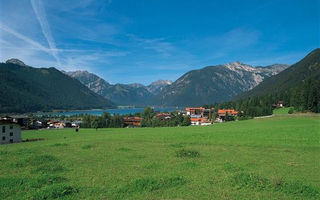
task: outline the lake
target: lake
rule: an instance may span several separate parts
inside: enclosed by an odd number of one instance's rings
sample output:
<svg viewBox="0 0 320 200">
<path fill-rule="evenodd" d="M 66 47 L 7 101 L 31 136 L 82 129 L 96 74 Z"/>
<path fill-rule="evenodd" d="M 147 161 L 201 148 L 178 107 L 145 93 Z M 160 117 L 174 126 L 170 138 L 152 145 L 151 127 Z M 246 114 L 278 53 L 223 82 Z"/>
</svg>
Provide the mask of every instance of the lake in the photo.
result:
<svg viewBox="0 0 320 200">
<path fill-rule="evenodd" d="M 80 110 L 66 111 L 52 112 L 37 114 L 40 115 L 52 115 L 59 116 L 63 115 L 65 116 L 78 115 L 83 114 L 94 115 L 98 116 L 105 112 L 108 112 L 113 115 L 114 114 L 118 114 L 122 115 L 127 114 L 133 114 L 142 112 L 144 108 L 119 108 L 115 109 L 109 109 L 103 110 L 105 109 L 84 110 Z M 163 108 L 155 108 L 157 107 L 153 108 L 155 111 L 166 112 L 172 112 L 176 110 L 184 110 L 184 108 L 173 107 Z"/>
</svg>

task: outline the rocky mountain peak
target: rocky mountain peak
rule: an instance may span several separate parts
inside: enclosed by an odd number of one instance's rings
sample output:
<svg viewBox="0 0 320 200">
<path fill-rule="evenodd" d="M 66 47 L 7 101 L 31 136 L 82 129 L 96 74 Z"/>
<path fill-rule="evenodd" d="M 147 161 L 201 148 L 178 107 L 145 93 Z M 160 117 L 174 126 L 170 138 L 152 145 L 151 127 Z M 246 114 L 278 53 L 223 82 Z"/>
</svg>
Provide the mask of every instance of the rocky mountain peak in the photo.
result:
<svg viewBox="0 0 320 200">
<path fill-rule="evenodd" d="M 173 82 L 170 80 L 158 80 L 153 82 L 149 85 L 157 86 L 158 85 L 171 85 Z"/>
<path fill-rule="evenodd" d="M 250 71 L 254 71 L 254 67 L 250 66 L 251 65 L 244 64 L 238 61 L 234 62 L 233 62 L 225 64 L 225 68 L 226 67 L 231 70 L 234 71 L 239 70 Z"/>
<path fill-rule="evenodd" d="M 10 64 L 8 63 L 15 64 L 21 66 L 26 66 L 28 65 L 24 65 L 26 64 L 20 60 L 15 58 L 10 58 L 12 59 L 8 59 L 6 62 L 6 64 Z"/>
</svg>

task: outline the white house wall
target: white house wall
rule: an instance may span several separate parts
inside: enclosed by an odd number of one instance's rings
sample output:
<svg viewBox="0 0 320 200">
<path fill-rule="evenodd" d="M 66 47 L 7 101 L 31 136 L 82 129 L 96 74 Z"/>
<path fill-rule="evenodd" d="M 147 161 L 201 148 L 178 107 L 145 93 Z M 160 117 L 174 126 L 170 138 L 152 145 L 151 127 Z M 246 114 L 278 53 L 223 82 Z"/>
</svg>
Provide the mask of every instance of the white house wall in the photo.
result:
<svg viewBox="0 0 320 200">
<path fill-rule="evenodd" d="M 20 142 L 22 141 L 21 136 L 21 129 L 19 125 L 13 124 L 5 124 L 7 125 L 1 124 L 0 127 L 0 144 L 4 144 Z M 2 128 L 5 127 L 4 129 Z"/>
</svg>

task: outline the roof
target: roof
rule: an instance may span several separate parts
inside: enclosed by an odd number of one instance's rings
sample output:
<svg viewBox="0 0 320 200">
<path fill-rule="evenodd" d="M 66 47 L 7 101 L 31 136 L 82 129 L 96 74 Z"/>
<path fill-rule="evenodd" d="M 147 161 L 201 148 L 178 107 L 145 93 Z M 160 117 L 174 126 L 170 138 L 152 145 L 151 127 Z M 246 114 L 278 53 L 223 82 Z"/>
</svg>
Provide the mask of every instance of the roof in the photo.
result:
<svg viewBox="0 0 320 200">
<path fill-rule="evenodd" d="M 236 111 L 233 109 L 219 109 L 218 112 L 218 114 L 224 114 L 229 113 L 227 114 L 237 115 L 238 113 L 238 111 Z"/>
<path fill-rule="evenodd" d="M 205 110 L 205 108 L 201 107 L 188 107 L 187 106 L 186 111 L 195 110 Z"/>
<path fill-rule="evenodd" d="M 12 120 L 7 120 L 1 119 L 0 121 L 0 125 L 7 125 L 11 124 L 16 125 L 20 125 L 16 123 L 11 121 Z"/>
<path fill-rule="evenodd" d="M 208 122 L 208 119 L 203 117 L 204 118 L 192 118 L 194 117 L 190 118 L 190 121 L 193 122 Z"/>
<path fill-rule="evenodd" d="M 14 118 L 30 118 L 26 115 L 12 115 L 10 116 L 7 117 Z"/>
<path fill-rule="evenodd" d="M 125 117 L 122 119 L 126 122 L 139 122 L 143 119 L 140 117 Z"/>
<path fill-rule="evenodd" d="M 170 113 L 158 113 L 157 116 L 170 116 Z"/>
</svg>

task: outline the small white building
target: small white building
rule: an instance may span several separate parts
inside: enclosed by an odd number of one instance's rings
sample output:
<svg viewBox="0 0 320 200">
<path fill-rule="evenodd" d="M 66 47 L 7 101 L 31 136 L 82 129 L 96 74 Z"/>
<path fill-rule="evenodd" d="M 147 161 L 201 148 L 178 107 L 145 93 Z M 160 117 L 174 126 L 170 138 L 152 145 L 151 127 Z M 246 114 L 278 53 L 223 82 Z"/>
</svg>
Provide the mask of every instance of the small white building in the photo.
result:
<svg viewBox="0 0 320 200">
<path fill-rule="evenodd" d="M 21 134 L 21 128 L 19 124 L 14 123 L 10 121 L 4 120 L 0 120 L 0 144 L 4 144 L 21 142 L 22 141 Z"/>
</svg>

